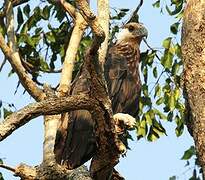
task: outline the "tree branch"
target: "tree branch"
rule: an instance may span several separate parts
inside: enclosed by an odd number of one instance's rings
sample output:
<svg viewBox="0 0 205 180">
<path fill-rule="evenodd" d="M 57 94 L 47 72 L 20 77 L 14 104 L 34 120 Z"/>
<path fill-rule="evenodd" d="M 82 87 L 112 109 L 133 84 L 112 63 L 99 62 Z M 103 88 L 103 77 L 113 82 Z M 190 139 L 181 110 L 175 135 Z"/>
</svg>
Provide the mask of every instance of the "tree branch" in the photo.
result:
<svg viewBox="0 0 205 180">
<path fill-rule="evenodd" d="M 10 0 L 6 0 L 5 4 L 6 20 L 6 24 L 8 39 L 8 44 L 10 48 L 11 48 L 13 52 L 16 52 L 16 40 L 14 28 L 14 17 L 13 8 L 13 4 Z"/>
<path fill-rule="evenodd" d="M 60 1 L 61 4 L 71 16 L 75 17 L 75 25 L 73 30 L 72 33 L 66 53 L 63 65 L 62 71 L 59 88 L 58 90 L 61 96 L 67 95 L 67 94 L 70 89 L 72 78 L 72 74 L 75 62 L 75 60 L 78 48 L 84 32 L 87 26 L 87 24 L 84 19 L 78 11 L 76 11 L 74 7 L 67 2 L 63 0 Z"/>
<path fill-rule="evenodd" d="M 91 28 L 94 35 L 94 37 L 92 45 L 90 49 L 90 53 L 97 53 L 96 50 L 97 48 L 97 51 L 100 47 L 102 42 L 103 42 L 105 38 L 105 34 L 101 26 L 100 25 L 98 18 L 93 14 L 89 7 L 89 5 L 87 1 L 85 0 L 76 0 L 78 7 L 81 13 L 81 14 L 84 18 Z"/>
<path fill-rule="evenodd" d="M 15 172 L 15 169 L 9 166 L 2 164 L 0 164 L 0 168 L 2 168 L 10 171 Z"/>
<path fill-rule="evenodd" d="M 135 22 L 138 23 L 139 21 L 138 11 L 139 11 L 143 4 L 143 0 L 140 0 L 140 1 L 137 7 L 134 11 L 132 15 L 129 19 L 127 23 L 131 22 Z"/>
<path fill-rule="evenodd" d="M 13 113 L 9 116 L 2 122 L 0 124 L 0 141 L 4 140 L 7 137 L 14 131 L 28 122 L 32 119 L 37 117 L 41 115 L 51 115 L 63 113 L 74 110 L 83 109 L 90 110 L 96 102 L 95 100 L 90 98 L 86 95 L 80 94 L 82 95 L 78 95 L 67 97 L 58 98 L 56 97 L 52 98 L 31 104 L 28 105 L 22 109 L 18 111 Z"/>
<path fill-rule="evenodd" d="M 99 56 L 99 63 L 101 64 L 102 68 L 104 68 L 104 64 L 107 53 L 108 46 L 109 32 L 109 19 L 110 15 L 109 4 L 109 0 L 99 0 L 97 1 L 98 5 L 98 14 L 99 22 L 101 26 L 102 27 L 105 34 L 105 39 L 103 43 L 101 45 L 100 49 L 98 50 Z"/>
</svg>

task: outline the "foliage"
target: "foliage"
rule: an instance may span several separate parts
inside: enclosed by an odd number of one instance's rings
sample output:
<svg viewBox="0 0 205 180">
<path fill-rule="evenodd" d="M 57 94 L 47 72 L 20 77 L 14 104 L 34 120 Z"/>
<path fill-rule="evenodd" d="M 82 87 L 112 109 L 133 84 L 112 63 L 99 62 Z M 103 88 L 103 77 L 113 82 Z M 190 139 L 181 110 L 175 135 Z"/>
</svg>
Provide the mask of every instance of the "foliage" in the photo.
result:
<svg viewBox="0 0 205 180">
<path fill-rule="evenodd" d="M 0 171 L 0 180 L 4 180 L 2 173 Z"/>
<path fill-rule="evenodd" d="M 186 150 L 181 158 L 181 159 L 186 161 L 186 165 L 185 166 L 187 170 L 182 174 L 186 174 L 188 171 L 192 171 L 192 176 L 188 179 L 191 180 L 201 180 L 202 175 L 201 177 L 202 170 L 200 166 L 199 165 L 198 160 L 196 156 L 196 151 L 194 146 L 191 146 L 190 148 Z M 170 180 L 174 180 L 178 179 L 178 176 L 173 176 L 168 179 Z M 191 165 L 193 164 L 192 161 L 196 162 L 194 166 Z"/>
<path fill-rule="evenodd" d="M 171 16 L 174 16 L 176 21 L 170 25 L 170 29 L 171 35 L 162 41 L 162 46 L 163 50 L 159 49 L 154 49 L 148 45 L 146 51 L 141 53 L 141 70 L 143 79 L 142 82 L 142 90 L 139 105 L 139 117 L 136 123 L 136 131 L 138 139 L 145 138 L 149 141 L 153 141 L 166 134 L 166 130 L 163 126 L 163 122 L 176 122 L 175 132 L 177 137 L 183 134 L 186 118 L 184 114 L 185 108 L 183 96 L 180 82 L 180 78 L 182 74 L 183 66 L 181 59 L 181 45 L 178 38 L 181 26 L 183 11 L 185 0 L 158 0 L 152 4 L 154 8 L 159 8 L 162 13 L 167 13 Z M 34 81 L 41 85 L 38 79 L 44 72 L 57 72 L 64 60 L 65 54 L 73 27 L 74 23 L 60 7 L 55 1 L 50 0 L 49 2 L 39 1 L 39 6 L 32 7 L 31 3 L 22 5 L 17 8 L 17 25 L 16 29 L 17 41 L 19 48 L 20 54 L 23 59 L 23 64 L 26 69 L 32 76 Z M 129 12 L 129 9 L 113 9 L 110 26 L 110 42 L 111 44 L 116 34 L 119 30 L 119 25 Z M 74 75 L 76 74 L 82 62 L 86 48 L 91 42 L 90 32 L 87 31 L 82 40 L 78 50 L 76 68 L 75 66 Z M 12 104 L 4 103 L 0 100 L 1 118 L 5 117 L 15 110 L 15 106 Z M 194 157 L 195 153 L 194 147 L 184 152 L 182 159 L 187 161 Z M 196 168 L 193 169 L 193 177 L 189 179 L 198 179 Z M 5 36 L 5 28 L 0 21 L 1 26 L 0 30 Z M 170 180 L 177 179 L 174 175 Z M 14 74 L 12 69 L 9 75 Z M 74 5 L 74 1 L 69 1 Z"/>
<path fill-rule="evenodd" d="M 148 46 L 148 50 L 141 54 L 141 69 L 143 77 L 142 92 L 139 104 L 140 109 L 139 118 L 136 124 L 136 130 L 138 139 L 146 137 L 148 141 L 153 141 L 157 139 L 162 135 L 166 134 L 166 130 L 163 126 L 163 122 L 167 121 L 176 123 L 175 133 L 178 137 L 183 133 L 185 120 L 184 119 L 184 103 L 180 86 L 180 77 L 182 72 L 181 51 L 181 47 L 176 37 L 181 27 L 181 19 L 183 12 L 184 0 L 170 0 L 171 5 L 163 4 L 168 1 L 157 0 L 153 5 L 154 7 L 159 8 L 163 11 L 166 10 L 169 15 L 176 17 L 176 22 L 170 26 L 170 31 L 172 32 L 172 36 L 166 38 L 162 43 L 163 51 Z M 17 41 L 21 57 L 23 58 L 23 64 L 26 69 L 32 76 L 34 81 L 40 85 L 44 84 L 37 79 L 45 72 L 58 72 L 65 57 L 65 50 L 67 47 L 73 27 L 73 22 L 55 1 L 49 0 L 51 1 L 39 1 L 39 5 L 34 7 L 29 3 L 21 5 L 17 9 L 17 27 L 16 29 Z M 112 9 L 112 13 L 110 27 L 110 43 L 111 43 L 119 29 L 119 25 L 125 18 L 129 11 L 129 9 Z M 76 60 L 77 61 L 74 73 L 74 77 L 77 72 L 82 62 L 84 53 L 87 47 L 91 42 L 90 33 L 88 30 L 80 44 Z M 149 84 L 154 81 L 154 86 Z M 74 1 L 69 1 L 74 5 L 75 5 Z M 13 73 L 12 69 L 10 75 Z M 3 111 L 7 114 L 6 110 Z"/>
<path fill-rule="evenodd" d="M 180 84 L 180 78 L 183 68 L 181 58 L 181 46 L 177 39 L 177 35 L 180 31 L 181 25 L 181 21 L 183 10 L 183 1 L 177 0 L 179 1 L 171 0 L 171 6 L 174 6 L 174 10 L 170 10 L 168 5 L 165 6 L 166 11 L 172 16 L 176 16 L 176 22 L 170 26 L 170 30 L 172 34 L 172 36 L 166 38 L 162 43 L 163 51 L 158 50 L 153 48 L 148 45 L 148 51 L 141 53 L 141 69 L 144 79 L 142 87 L 142 93 L 139 106 L 140 108 L 140 120 L 137 125 L 137 130 L 138 138 L 145 137 L 150 141 L 153 141 L 159 138 L 161 135 L 166 134 L 166 130 L 163 128 L 162 121 L 176 122 L 176 127 L 175 132 L 178 137 L 183 133 L 185 121 L 184 111 L 185 107 Z M 159 0 L 153 3 L 153 7 L 160 8 L 163 13 L 162 1 Z M 155 80 L 154 86 L 151 86 L 150 83 L 154 78 Z"/>
</svg>

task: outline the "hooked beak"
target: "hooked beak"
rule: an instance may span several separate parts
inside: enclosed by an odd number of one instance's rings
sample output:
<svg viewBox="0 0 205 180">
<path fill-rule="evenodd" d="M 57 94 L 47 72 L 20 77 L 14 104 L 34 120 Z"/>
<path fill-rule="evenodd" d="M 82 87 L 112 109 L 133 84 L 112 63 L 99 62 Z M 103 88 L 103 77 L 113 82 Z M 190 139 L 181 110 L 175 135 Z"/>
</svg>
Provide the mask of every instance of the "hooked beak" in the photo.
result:
<svg viewBox="0 0 205 180">
<path fill-rule="evenodd" d="M 140 26 L 142 27 L 139 29 L 139 36 L 141 36 L 143 38 L 147 38 L 148 36 L 148 31 L 144 26 Z"/>
</svg>

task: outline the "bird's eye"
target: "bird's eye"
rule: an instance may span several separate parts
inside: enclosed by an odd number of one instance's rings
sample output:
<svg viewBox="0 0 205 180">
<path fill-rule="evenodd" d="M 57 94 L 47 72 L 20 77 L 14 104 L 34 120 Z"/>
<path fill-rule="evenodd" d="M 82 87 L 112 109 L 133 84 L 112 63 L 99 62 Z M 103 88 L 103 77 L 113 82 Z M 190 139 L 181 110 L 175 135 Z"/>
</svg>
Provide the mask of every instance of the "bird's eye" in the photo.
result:
<svg viewBox="0 0 205 180">
<path fill-rule="evenodd" d="M 129 32 L 133 32 L 134 30 L 134 26 L 130 25 L 128 28 Z"/>
</svg>

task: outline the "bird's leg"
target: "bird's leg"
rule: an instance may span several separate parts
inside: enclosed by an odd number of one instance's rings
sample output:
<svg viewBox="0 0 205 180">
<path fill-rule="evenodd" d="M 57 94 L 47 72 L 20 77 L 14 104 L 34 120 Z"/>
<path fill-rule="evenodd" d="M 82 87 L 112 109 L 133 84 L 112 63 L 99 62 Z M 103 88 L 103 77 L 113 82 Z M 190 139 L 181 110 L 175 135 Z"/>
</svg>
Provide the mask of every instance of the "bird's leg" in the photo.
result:
<svg viewBox="0 0 205 180">
<path fill-rule="evenodd" d="M 135 119 L 135 118 L 128 114 L 120 113 L 116 113 L 118 114 L 113 115 L 113 119 L 115 120 L 115 128 L 117 133 L 122 133 L 120 132 L 124 131 L 125 128 L 129 130 L 133 129 L 135 125 L 136 120 Z"/>
<path fill-rule="evenodd" d="M 118 135 L 119 136 L 123 134 L 126 130 L 132 130 L 134 128 L 136 120 L 135 119 L 135 118 L 128 114 L 120 113 L 116 113 L 118 114 L 113 115 L 113 118 L 115 122 L 115 128 L 116 132 Z M 122 141 L 119 142 L 121 142 L 119 148 L 122 155 L 122 156 L 126 154 L 127 150 L 126 146 L 124 145 Z"/>
</svg>

